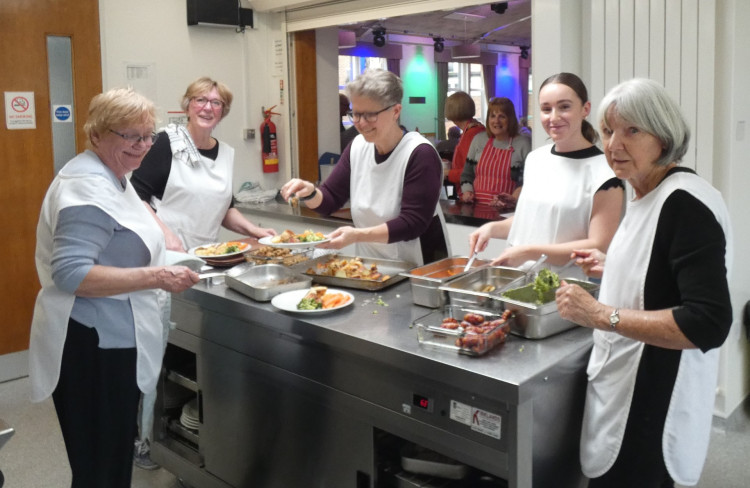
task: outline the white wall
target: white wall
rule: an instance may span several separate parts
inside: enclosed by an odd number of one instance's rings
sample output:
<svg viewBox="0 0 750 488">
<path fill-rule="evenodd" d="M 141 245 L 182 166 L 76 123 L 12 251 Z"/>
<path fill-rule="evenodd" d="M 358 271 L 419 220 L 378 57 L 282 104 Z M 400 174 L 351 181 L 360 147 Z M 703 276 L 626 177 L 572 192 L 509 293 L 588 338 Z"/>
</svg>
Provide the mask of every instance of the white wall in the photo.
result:
<svg viewBox="0 0 750 488">
<path fill-rule="evenodd" d="M 281 170 L 276 174 L 262 174 L 259 129 L 262 120 L 262 108 L 277 105 L 276 112 L 283 112 L 289 99 L 286 54 L 286 36 L 281 33 L 281 15 L 254 13 L 255 27 L 239 34 L 231 27 L 186 26 L 186 0 L 133 0 L 126 2 L 115 0 L 99 0 L 100 11 L 103 75 L 104 89 L 131 84 L 153 100 L 159 108 L 159 116 L 166 124 L 168 111 L 178 111 L 181 97 L 189 83 L 200 76 L 207 76 L 226 83 L 233 92 L 234 100 L 230 112 L 215 129 L 215 136 L 236 149 L 234 191 L 245 181 L 260 181 L 265 189 L 278 188 L 290 175 L 289 141 L 288 116 L 274 117 L 279 133 Z M 149 79 L 127 80 L 126 68 L 129 64 L 149 67 Z M 243 140 L 243 131 L 247 128 L 256 128 L 256 140 Z M 277 56 L 274 50 L 274 41 L 281 41 L 282 52 Z M 284 80 L 285 94 L 282 102 L 279 80 Z M 278 63 L 281 69 L 273 70 Z"/>
<path fill-rule="evenodd" d="M 338 155 L 341 151 L 340 141 L 339 97 L 338 82 L 338 27 L 333 27 L 316 29 L 317 83 L 318 123 L 318 157 L 327 151 Z"/>
</svg>

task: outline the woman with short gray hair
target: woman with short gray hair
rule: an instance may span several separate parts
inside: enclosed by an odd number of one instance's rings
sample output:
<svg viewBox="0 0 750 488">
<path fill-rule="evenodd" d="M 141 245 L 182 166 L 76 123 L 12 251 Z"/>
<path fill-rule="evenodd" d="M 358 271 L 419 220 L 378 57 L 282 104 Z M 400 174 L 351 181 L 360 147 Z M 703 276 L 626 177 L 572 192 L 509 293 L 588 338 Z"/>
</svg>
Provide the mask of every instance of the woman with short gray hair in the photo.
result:
<svg viewBox="0 0 750 488">
<path fill-rule="evenodd" d="M 358 256 L 403 260 L 419 265 L 447 257 L 449 253 L 447 234 L 439 201 L 442 184 L 442 164 L 436 149 L 421 134 L 404 130 L 399 123 L 402 106 L 403 89 L 401 80 L 395 74 L 382 70 L 368 70 L 347 86 L 346 91 L 353 107 L 349 115 L 360 134 L 346 147 L 330 175 L 320 187 L 309 181 L 294 178 L 282 186 L 281 193 L 286 200 L 296 197 L 318 213 L 329 215 L 350 201 L 353 226 L 343 226 L 329 234 L 330 242 L 320 244 L 321 248 L 339 249 L 354 244 Z"/>
<path fill-rule="evenodd" d="M 689 142 L 689 130 L 677 104 L 657 82 L 634 78 L 615 87 L 604 98 L 599 111 L 604 153 L 616 176 L 629 182 L 635 194 L 606 254 L 592 249 L 574 251 L 573 256 L 589 276 L 602 276 L 598 301 L 576 285 L 562 284 L 555 297 L 561 317 L 594 329 L 594 347 L 588 364 L 588 385 L 581 443 L 581 461 L 584 474 L 591 478 L 588 488 L 641 487 L 693 486 L 698 482 L 707 453 L 718 372 L 719 349 L 728 334 L 733 319 L 726 271 L 731 268 L 733 246 L 728 212 L 719 192 L 689 169 L 678 166 Z"/>
</svg>

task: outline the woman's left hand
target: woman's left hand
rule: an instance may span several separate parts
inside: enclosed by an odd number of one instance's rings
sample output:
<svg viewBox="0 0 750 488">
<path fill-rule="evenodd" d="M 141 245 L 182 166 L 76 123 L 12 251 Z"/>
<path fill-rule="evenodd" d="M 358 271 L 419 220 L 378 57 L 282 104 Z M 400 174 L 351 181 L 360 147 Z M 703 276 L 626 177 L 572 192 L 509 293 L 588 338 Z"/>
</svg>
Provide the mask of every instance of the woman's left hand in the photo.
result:
<svg viewBox="0 0 750 488">
<path fill-rule="evenodd" d="M 329 242 L 323 243 L 318 246 L 323 249 L 340 249 L 356 242 L 356 236 L 357 228 L 350 226 L 343 226 L 345 227 L 340 227 L 331 232 L 328 236 L 330 240 Z"/>
<path fill-rule="evenodd" d="M 538 259 L 538 254 L 536 257 L 528 253 L 529 249 L 524 246 L 512 246 L 504 249 L 500 256 L 492 260 L 491 265 L 494 266 L 503 266 L 518 267 L 525 263 L 526 261 Z"/>
<path fill-rule="evenodd" d="M 259 239 L 264 237 L 268 237 L 277 235 L 277 233 L 275 229 L 269 228 L 263 228 L 257 227 L 253 232 L 252 238 L 253 237 L 255 237 Z"/>
<path fill-rule="evenodd" d="M 606 314 L 605 306 L 596 300 L 593 296 L 578 285 L 569 284 L 562 279 L 561 284 L 556 293 L 556 302 L 559 314 L 562 318 L 583 326 L 593 328 L 597 328 L 596 324 L 600 322 L 598 318 Z"/>
</svg>

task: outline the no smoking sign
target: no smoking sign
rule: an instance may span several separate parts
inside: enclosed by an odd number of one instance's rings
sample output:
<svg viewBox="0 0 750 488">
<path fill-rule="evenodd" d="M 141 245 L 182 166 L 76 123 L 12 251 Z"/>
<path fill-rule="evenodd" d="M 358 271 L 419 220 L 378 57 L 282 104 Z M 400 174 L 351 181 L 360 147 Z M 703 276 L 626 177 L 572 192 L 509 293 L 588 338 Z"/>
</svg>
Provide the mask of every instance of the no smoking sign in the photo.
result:
<svg viewBox="0 0 750 488">
<path fill-rule="evenodd" d="M 6 126 L 9 130 L 20 129 L 35 129 L 36 127 L 34 92 L 5 92 L 5 104 Z"/>
</svg>

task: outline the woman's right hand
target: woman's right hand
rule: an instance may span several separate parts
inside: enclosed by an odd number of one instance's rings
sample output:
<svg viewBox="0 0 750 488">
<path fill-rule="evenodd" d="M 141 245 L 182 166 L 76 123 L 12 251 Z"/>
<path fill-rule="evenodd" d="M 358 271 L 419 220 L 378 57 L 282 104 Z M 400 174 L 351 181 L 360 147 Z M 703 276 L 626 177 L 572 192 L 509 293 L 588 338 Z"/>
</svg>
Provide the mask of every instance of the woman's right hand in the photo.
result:
<svg viewBox="0 0 750 488">
<path fill-rule="evenodd" d="M 465 203 L 470 203 L 474 201 L 474 193 L 471 191 L 464 191 L 461 195 L 460 200 Z"/>
<path fill-rule="evenodd" d="M 603 272 L 606 259 L 606 254 L 597 249 L 588 249 L 574 250 L 571 254 L 571 259 L 576 259 L 575 264 L 581 268 L 586 276 L 594 278 L 601 278 Z"/>
<path fill-rule="evenodd" d="M 164 229 L 164 233 L 166 245 L 166 249 L 168 250 L 185 253 L 186 251 L 183 246 L 180 238 L 172 231 L 165 227 Z"/>
<path fill-rule="evenodd" d="M 172 293 L 179 293 L 191 287 L 200 281 L 198 274 L 193 271 L 189 268 L 185 266 L 165 266 L 157 270 L 156 276 L 159 288 Z"/>
<path fill-rule="evenodd" d="M 478 253 L 485 250 L 492 236 L 492 223 L 486 223 L 473 232 L 469 236 L 469 247 L 470 253 L 474 252 Z"/>
<path fill-rule="evenodd" d="M 315 185 L 312 183 L 302 179 L 294 178 L 283 185 L 280 190 L 281 194 L 285 201 L 288 201 L 291 196 L 305 197 L 311 195 L 315 190 Z"/>
</svg>

